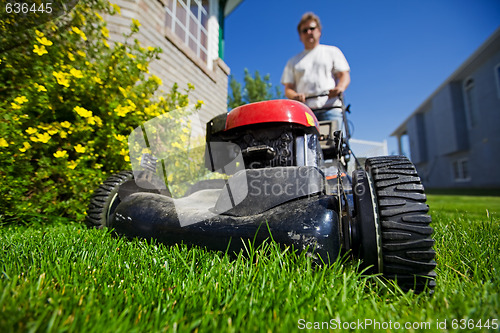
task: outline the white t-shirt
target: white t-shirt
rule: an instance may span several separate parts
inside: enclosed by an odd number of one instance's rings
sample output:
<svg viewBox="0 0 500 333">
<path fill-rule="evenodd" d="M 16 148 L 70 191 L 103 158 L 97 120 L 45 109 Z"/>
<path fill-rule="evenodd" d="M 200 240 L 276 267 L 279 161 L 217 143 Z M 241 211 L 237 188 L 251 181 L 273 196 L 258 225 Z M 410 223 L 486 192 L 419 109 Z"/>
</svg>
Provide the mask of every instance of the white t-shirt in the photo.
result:
<svg viewBox="0 0 500 333">
<path fill-rule="evenodd" d="M 300 53 L 289 60 L 282 74 L 281 83 L 284 84 L 291 83 L 295 85 L 295 90 L 299 93 L 303 93 L 307 96 L 305 97 L 328 93 L 329 90 L 334 88 L 336 84 L 333 76 L 336 72 L 349 71 L 350 67 L 345 57 L 338 47 L 320 44 L 311 50 L 305 50 Z M 332 106 L 338 106 L 340 103 L 337 98 L 328 99 L 328 96 L 307 99 L 306 103 L 310 108 L 314 109 Z"/>
</svg>

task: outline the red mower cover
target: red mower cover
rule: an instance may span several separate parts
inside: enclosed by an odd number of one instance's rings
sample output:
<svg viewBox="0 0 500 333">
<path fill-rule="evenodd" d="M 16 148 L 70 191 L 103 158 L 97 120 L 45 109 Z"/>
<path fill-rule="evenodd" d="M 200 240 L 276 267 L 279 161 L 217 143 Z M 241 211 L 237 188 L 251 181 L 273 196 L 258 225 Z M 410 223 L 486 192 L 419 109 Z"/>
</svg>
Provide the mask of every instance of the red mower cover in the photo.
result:
<svg viewBox="0 0 500 333">
<path fill-rule="evenodd" d="M 268 101 L 258 102 L 245 105 L 235 108 L 228 113 L 226 123 L 225 130 L 229 130 L 238 127 L 261 123 L 282 122 L 299 124 L 308 127 L 316 127 L 319 132 L 318 120 L 312 111 L 305 105 L 297 101 L 289 100 L 272 100 Z"/>
</svg>

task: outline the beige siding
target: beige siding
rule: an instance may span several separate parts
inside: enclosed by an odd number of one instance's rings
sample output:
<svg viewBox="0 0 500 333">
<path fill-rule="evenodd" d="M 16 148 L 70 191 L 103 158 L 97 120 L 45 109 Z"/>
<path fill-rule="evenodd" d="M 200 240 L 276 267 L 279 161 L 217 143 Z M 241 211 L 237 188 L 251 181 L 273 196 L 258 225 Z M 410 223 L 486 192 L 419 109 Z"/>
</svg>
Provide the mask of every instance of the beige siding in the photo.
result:
<svg viewBox="0 0 500 333">
<path fill-rule="evenodd" d="M 191 93 L 190 99 L 193 103 L 200 99 L 206 103 L 201 115 L 202 121 L 207 121 L 215 115 L 226 112 L 227 108 L 227 91 L 229 68 L 220 58 L 216 58 L 210 66 L 203 64 L 190 49 L 164 27 L 165 14 L 161 0 L 113 0 L 121 9 L 121 15 L 117 15 L 106 18 L 111 39 L 117 41 L 123 41 L 123 33 L 129 32 L 132 18 L 137 19 L 141 24 L 139 33 L 136 37 L 144 47 L 150 46 L 159 47 L 163 50 L 159 60 L 154 60 L 150 65 L 150 73 L 160 77 L 163 82 L 162 90 L 168 92 L 174 83 L 178 84 L 181 90 L 186 89 L 189 82 L 195 86 L 195 91 Z M 214 59 L 218 53 L 218 25 L 216 16 L 211 15 L 209 29 L 209 53 Z M 215 0 L 211 7 L 212 14 L 218 5 Z"/>
</svg>

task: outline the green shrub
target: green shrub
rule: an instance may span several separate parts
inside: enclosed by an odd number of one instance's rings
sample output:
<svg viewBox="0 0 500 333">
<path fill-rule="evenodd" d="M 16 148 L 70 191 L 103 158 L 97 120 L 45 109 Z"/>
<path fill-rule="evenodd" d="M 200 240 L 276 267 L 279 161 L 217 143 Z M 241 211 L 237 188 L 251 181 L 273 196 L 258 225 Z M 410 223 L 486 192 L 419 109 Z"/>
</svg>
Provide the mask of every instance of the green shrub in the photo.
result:
<svg viewBox="0 0 500 333">
<path fill-rule="evenodd" d="M 182 93 L 175 85 L 167 95 L 157 91 L 162 81 L 148 72 L 149 62 L 157 57 L 161 50 L 153 47 L 143 47 L 133 35 L 139 31 L 140 24 L 136 19 L 131 22 L 131 30 L 124 43 L 112 43 L 108 40 L 109 34 L 102 14 L 119 15 L 120 8 L 103 0 L 80 0 L 76 7 L 68 14 L 55 21 L 18 34 L 18 41 L 15 47 L 0 53 L 0 216 L 26 220 L 30 216 L 62 216 L 79 219 L 83 218 L 89 195 L 102 180 L 111 174 L 130 167 L 128 152 L 127 138 L 131 131 L 145 121 L 162 113 L 188 104 L 188 92 L 195 88 L 191 85 Z"/>
</svg>

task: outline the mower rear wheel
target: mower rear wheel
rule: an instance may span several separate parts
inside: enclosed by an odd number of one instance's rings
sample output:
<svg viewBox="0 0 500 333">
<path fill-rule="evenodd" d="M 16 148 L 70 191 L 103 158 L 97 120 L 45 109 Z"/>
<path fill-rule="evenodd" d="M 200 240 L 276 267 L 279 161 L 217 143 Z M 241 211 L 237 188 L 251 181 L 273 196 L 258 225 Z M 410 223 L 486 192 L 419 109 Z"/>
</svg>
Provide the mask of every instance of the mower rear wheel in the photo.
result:
<svg viewBox="0 0 500 333">
<path fill-rule="evenodd" d="M 413 163 L 407 158 L 403 156 L 388 156 L 382 157 L 370 158 L 366 160 L 365 168 L 369 177 L 373 190 L 378 213 L 379 227 L 381 239 L 381 249 L 382 273 L 387 278 L 396 280 L 399 286 L 404 290 L 422 291 L 426 286 L 431 289 L 435 287 L 435 253 L 433 249 L 434 241 L 431 237 L 434 229 L 430 226 L 431 218 L 427 213 L 429 208 L 427 204 L 423 186 Z"/>
<path fill-rule="evenodd" d="M 87 210 L 86 223 L 88 227 L 95 228 L 110 227 L 110 217 L 120 202 L 120 199 L 118 195 L 118 191 L 121 185 L 134 178 L 133 171 L 123 171 L 108 178 L 96 189 L 91 197 L 89 206 Z"/>
</svg>

